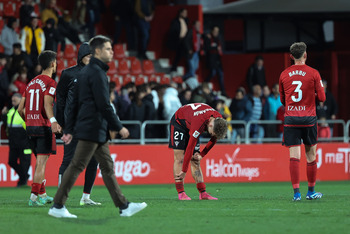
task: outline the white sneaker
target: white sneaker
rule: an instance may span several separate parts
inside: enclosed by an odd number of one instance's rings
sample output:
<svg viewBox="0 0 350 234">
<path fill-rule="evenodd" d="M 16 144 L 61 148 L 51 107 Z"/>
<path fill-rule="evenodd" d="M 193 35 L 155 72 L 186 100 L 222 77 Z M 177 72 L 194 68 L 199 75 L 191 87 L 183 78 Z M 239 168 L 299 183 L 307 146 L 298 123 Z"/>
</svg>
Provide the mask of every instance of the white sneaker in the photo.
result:
<svg viewBox="0 0 350 234">
<path fill-rule="evenodd" d="M 97 202 L 95 202 L 89 198 L 81 198 L 80 203 L 81 206 L 88 205 L 101 205 L 101 203 Z"/>
<path fill-rule="evenodd" d="M 120 216 L 125 217 L 129 217 L 137 213 L 147 207 L 147 204 L 144 202 L 140 203 L 129 203 L 128 208 L 124 209 L 121 210 Z"/>
<path fill-rule="evenodd" d="M 51 216 L 58 218 L 77 218 L 77 216 L 73 214 L 69 213 L 69 212 L 64 205 L 63 208 L 59 209 L 57 208 L 51 207 L 48 213 Z"/>
</svg>

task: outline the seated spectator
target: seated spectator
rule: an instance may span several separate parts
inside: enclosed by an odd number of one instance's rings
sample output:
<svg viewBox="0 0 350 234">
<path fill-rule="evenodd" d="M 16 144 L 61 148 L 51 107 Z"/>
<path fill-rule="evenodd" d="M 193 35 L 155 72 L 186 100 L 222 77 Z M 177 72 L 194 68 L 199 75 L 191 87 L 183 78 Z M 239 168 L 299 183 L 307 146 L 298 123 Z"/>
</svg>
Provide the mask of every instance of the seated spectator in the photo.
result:
<svg viewBox="0 0 350 234">
<path fill-rule="evenodd" d="M 121 120 L 128 120 L 126 115 L 130 104 L 131 104 L 130 94 L 132 93 L 136 93 L 136 88 L 135 83 L 131 82 L 129 83 L 128 83 L 122 87 L 120 96 L 118 98 L 117 106 L 118 114 Z"/>
<path fill-rule="evenodd" d="M 183 90 L 179 95 L 179 99 L 180 99 L 182 105 L 186 105 L 190 103 L 192 94 L 192 90 L 188 88 L 188 89 Z"/>
<path fill-rule="evenodd" d="M 214 96 L 210 87 L 210 84 L 205 82 L 201 84 L 202 85 L 195 89 L 192 94 L 191 103 L 205 103 L 211 106 L 214 99 Z"/>
<path fill-rule="evenodd" d="M 9 67 L 8 71 L 9 77 L 13 77 L 20 69 L 20 68 L 24 66 L 26 67 L 28 71 L 32 70 L 33 66 L 32 60 L 31 60 L 29 56 L 26 52 L 22 51 L 22 47 L 21 43 L 16 43 L 14 44 L 13 45 L 13 54 L 10 56 L 9 61 Z"/>
<path fill-rule="evenodd" d="M 75 30 L 71 23 L 64 20 L 63 12 L 56 4 L 56 0 L 48 0 L 45 8 L 41 13 L 41 20 L 44 24 L 48 19 L 53 18 L 55 22 L 55 26 L 63 37 L 68 38 L 73 44 L 77 44 L 81 43 L 81 40 L 79 39 L 79 35 L 77 30 Z"/>
<path fill-rule="evenodd" d="M 34 5 L 33 0 L 24 0 L 24 1 L 20 8 L 20 27 L 23 28 L 26 26 L 30 26 L 31 20 L 31 14 L 34 13 Z"/>
<path fill-rule="evenodd" d="M 55 27 L 55 22 L 53 18 L 50 18 L 46 21 L 45 26 L 43 29 L 45 35 L 46 41 L 45 46 L 45 50 L 51 50 L 56 52 L 58 47 L 58 43 L 62 44 L 61 45 L 60 51 L 58 55 L 58 57 L 62 57 L 65 49 L 65 40 L 64 38 Z"/>
<path fill-rule="evenodd" d="M 242 120 L 247 122 L 251 119 L 252 113 L 252 103 L 248 98 L 246 95 L 245 90 L 243 87 L 241 87 L 237 89 L 235 97 L 233 98 L 230 106 L 229 109 L 232 115 L 232 120 Z M 233 130 L 232 133 L 231 142 L 233 145 L 236 141 L 239 135 L 240 139 L 244 139 L 245 137 L 245 129 L 244 125 L 236 124 L 238 125 L 232 125 Z"/>
<path fill-rule="evenodd" d="M 171 83 L 171 86 L 167 88 L 166 89 L 163 98 L 163 106 L 164 104 L 163 116 L 165 120 L 170 120 L 171 118 L 174 114 L 182 105 L 178 96 L 178 91 L 175 83 Z"/>
<path fill-rule="evenodd" d="M 42 70 L 42 68 L 40 64 L 39 63 L 35 65 L 31 71 L 29 71 L 28 76 L 28 81 L 29 83 L 32 79 L 40 74 L 41 74 Z"/>
<path fill-rule="evenodd" d="M 0 41 L 4 48 L 4 54 L 8 56 L 12 55 L 13 51 L 13 44 L 19 42 L 19 37 L 16 31 L 15 31 L 18 26 L 17 19 L 13 17 L 9 17 L 7 23 L 7 25 L 5 25 L 1 32 Z"/>
<path fill-rule="evenodd" d="M 43 30 L 38 25 L 38 17 L 34 12 L 31 16 L 31 25 L 29 26 L 25 26 L 22 31 L 21 34 L 21 40 L 22 48 L 30 57 L 33 62 L 33 64 L 37 64 L 37 58 L 40 53 L 45 49 L 45 36 Z"/>
<path fill-rule="evenodd" d="M 280 100 L 279 88 L 279 84 L 277 83 L 275 84 L 274 84 L 272 88 L 272 92 L 270 96 L 269 96 L 267 100 L 268 102 L 269 112 L 268 116 L 269 116 L 268 120 L 276 120 L 277 112 L 277 111 L 282 104 Z M 265 130 L 268 132 L 265 131 L 266 135 L 264 136 L 269 137 L 277 137 L 278 134 L 277 133 L 276 125 L 272 124 L 269 124 L 265 126 Z"/>
<path fill-rule="evenodd" d="M 253 107 L 252 108 L 252 114 L 250 120 L 260 120 L 262 116 L 263 106 L 262 107 L 261 95 L 262 93 L 261 86 L 257 84 L 253 86 L 253 93 L 251 97 L 250 98 L 252 102 Z M 264 136 L 264 128 L 259 124 L 252 124 L 250 130 L 250 136 L 255 139 L 256 143 L 262 143 L 262 140 Z"/>
<path fill-rule="evenodd" d="M 17 93 L 23 94 L 23 93 L 25 90 L 28 82 L 27 75 L 27 68 L 23 66 L 24 67 L 21 67 L 17 76 L 16 78 L 15 76 L 15 81 L 13 83 L 17 89 Z"/>
</svg>

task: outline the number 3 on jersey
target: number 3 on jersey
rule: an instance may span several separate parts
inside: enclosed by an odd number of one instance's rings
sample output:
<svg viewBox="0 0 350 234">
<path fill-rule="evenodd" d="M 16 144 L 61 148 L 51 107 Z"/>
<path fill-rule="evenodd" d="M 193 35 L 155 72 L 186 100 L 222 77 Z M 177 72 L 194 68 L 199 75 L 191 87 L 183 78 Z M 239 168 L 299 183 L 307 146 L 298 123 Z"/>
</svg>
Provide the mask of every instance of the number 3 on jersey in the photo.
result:
<svg viewBox="0 0 350 234">
<path fill-rule="evenodd" d="M 294 91 L 295 93 L 296 91 L 298 98 L 297 96 L 297 99 L 295 95 L 291 96 L 292 100 L 292 101 L 296 102 L 300 102 L 302 99 L 302 89 L 301 91 L 302 82 L 300 81 L 294 81 L 293 80 L 292 85 L 297 85 L 297 86 Z"/>
</svg>

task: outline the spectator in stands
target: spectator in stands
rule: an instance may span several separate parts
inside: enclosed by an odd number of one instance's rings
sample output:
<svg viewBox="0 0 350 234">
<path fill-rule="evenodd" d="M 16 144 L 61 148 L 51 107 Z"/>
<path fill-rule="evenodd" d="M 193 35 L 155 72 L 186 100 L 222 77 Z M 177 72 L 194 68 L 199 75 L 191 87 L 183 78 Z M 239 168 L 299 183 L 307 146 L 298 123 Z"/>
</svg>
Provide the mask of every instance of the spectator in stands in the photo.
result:
<svg viewBox="0 0 350 234">
<path fill-rule="evenodd" d="M 9 94 L 8 90 L 9 86 L 9 79 L 6 66 L 7 62 L 6 55 L 2 53 L 0 53 L 0 109 L 1 109 L 8 103 L 9 99 Z"/>
<path fill-rule="evenodd" d="M 7 129 L 8 136 L 9 142 L 9 157 L 8 164 L 15 170 L 19 177 L 19 181 L 17 183 L 17 187 L 23 186 L 27 185 L 27 181 L 29 177 L 28 170 L 30 166 L 32 150 L 31 152 L 29 145 L 29 139 L 26 132 L 26 126 L 24 121 L 19 114 L 17 110 L 22 97 L 21 93 L 15 93 L 11 98 L 13 107 L 8 111 L 6 106 L 2 110 L 2 119 L 4 124 Z"/>
<path fill-rule="evenodd" d="M 63 13 L 60 8 L 56 5 L 56 0 L 48 0 L 45 8 L 41 13 L 41 20 L 44 24 L 48 19 L 53 18 L 55 21 L 55 26 L 58 30 L 60 34 L 66 38 L 68 38 L 73 44 L 77 44 L 81 43 L 81 40 L 79 39 L 79 35 L 77 30 L 73 27 L 71 23 L 64 20 Z"/>
<path fill-rule="evenodd" d="M 171 118 L 174 114 L 182 105 L 178 96 L 178 93 L 177 86 L 175 83 L 171 82 L 171 86 L 167 88 L 166 89 L 163 98 L 163 106 L 164 104 L 163 116 L 165 120 L 169 120 L 169 122 Z"/>
<path fill-rule="evenodd" d="M 258 55 L 257 57 L 256 55 L 255 61 L 249 68 L 248 70 L 246 79 L 248 87 L 251 92 L 253 91 L 253 86 L 257 84 L 263 87 L 266 85 L 265 71 L 264 64 L 264 60 L 262 56 Z"/>
<path fill-rule="evenodd" d="M 188 24 L 187 11 L 184 7 L 178 11 L 177 17 L 171 22 L 169 33 L 169 39 L 168 43 L 171 50 L 172 49 L 176 51 L 175 57 L 172 63 L 172 66 L 170 72 L 176 72 L 178 64 L 183 56 L 186 60 L 189 60 L 190 45 L 188 29 Z"/>
<path fill-rule="evenodd" d="M 18 73 L 18 76 L 14 79 L 16 79 L 13 84 L 15 85 L 17 89 L 16 92 L 22 94 L 24 92 L 28 82 L 27 75 L 27 69 L 24 65 L 23 67 L 21 67 Z"/>
<path fill-rule="evenodd" d="M 262 90 L 260 85 L 258 84 L 257 84 L 253 86 L 253 93 L 251 97 L 253 107 L 252 108 L 252 114 L 250 120 L 260 120 L 262 115 L 263 108 L 262 104 L 261 99 Z M 257 124 L 252 124 L 250 130 L 250 134 L 252 138 L 255 138 L 257 143 L 262 143 L 262 139 L 264 136 L 264 129 L 261 125 Z"/>
<path fill-rule="evenodd" d="M 82 28 L 85 26 L 86 22 L 85 23 L 86 13 L 86 7 L 87 3 L 86 0 L 76 0 L 75 3 L 75 7 L 73 11 L 73 17 L 72 15 L 73 22 L 72 22 L 75 26 L 77 28 Z"/>
<path fill-rule="evenodd" d="M 282 139 L 283 135 L 284 127 L 284 120 L 285 108 L 282 104 L 282 107 L 281 105 L 277 111 L 277 115 L 276 118 L 277 120 L 281 120 L 282 122 L 282 124 L 279 124 L 277 127 L 277 129 L 278 137 Z"/>
<path fill-rule="evenodd" d="M 201 86 L 198 87 L 193 91 L 191 101 L 193 103 L 205 103 L 211 106 L 214 99 L 214 95 L 212 94 L 212 90 L 209 83 L 203 82 Z"/>
<path fill-rule="evenodd" d="M 179 98 L 182 105 L 186 105 L 192 102 L 189 101 L 191 101 L 192 91 L 192 90 L 188 88 L 184 90 L 179 94 Z"/>
<path fill-rule="evenodd" d="M 324 115 L 320 117 L 319 118 L 319 122 L 317 126 L 317 130 L 318 134 L 317 136 L 320 138 L 331 138 L 331 128 L 330 128 L 328 123 L 324 122 L 326 121 L 326 116 Z"/>
<path fill-rule="evenodd" d="M 28 82 L 32 80 L 35 77 L 41 74 L 42 70 L 42 68 L 40 64 L 39 63 L 35 65 L 31 71 L 29 71 L 28 76 Z"/>
<path fill-rule="evenodd" d="M 237 89 L 234 99 L 233 97 L 230 107 L 229 108 L 229 109 L 232 115 L 232 120 L 242 120 L 247 122 L 251 119 L 252 113 L 252 103 L 248 98 L 246 95 L 245 88 L 241 87 Z M 231 143 L 235 143 L 237 139 L 238 135 L 242 140 L 245 136 L 245 130 L 244 125 L 236 124 L 232 126 L 233 130 L 232 132 Z"/>
<path fill-rule="evenodd" d="M 145 107 L 145 116 L 144 121 L 149 120 L 156 120 L 157 118 L 157 113 L 153 100 L 153 96 L 151 92 L 152 91 L 149 85 L 150 84 L 144 84 L 140 86 L 140 90 L 141 89 L 146 91 L 146 95 L 143 97 L 142 102 L 144 103 Z M 146 128 L 146 138 L 153 138 L 156 136 L 157 126 L 155 125 L 147 125 Z"/>
<path fill-rule="evenodd" d="M 13 54 L 10 56 L 9 61 L 9 67 L 8 71 L 9 77 L 13 77 L 20 69 L 20 68 L 24 66 L 26 67 L 28 71 L 32 70 L 33 66 L 32 60 L 31 60 L 29 56 L 26 52 L 22 51 L 22 47 L 21 43 L 16 43 L 14 44 L 13 45 Z"/>
<path fill-rule="evenodd" d="M 1 32 L 0 41 L 4 48 L 4 54 L 8 56 L 12 55 L 13 51 L 13 44 L 19 42 L 19 37 L 16 31 L 15 31 L 18 26 L 18 24 L 17 19 L 13 17 L 9 17 L 7 23 Z"/>
<path fill-rule="evenodd" d="M 135 93 L 135 97 L 132 101 L 128 108 L 126 115 L 126 119 L 129 120 L 136 120 L 142 122 L 146 120 L 146 109 L 146 105 L 143 99 L 147 94 L 147 91 L 145 86 L 138 86 L 137 88 L 137 92 Z M 140 129 L 138 125 L 130 125 L 130 127 L 128 127 L 128 129 L 130 133 L 130 138 L 139 139 L 140 137 Z"/>
<path fill-rule="evenodd" d="M 326 80 L 322 80 L 326 96 L 326 101 L 322 103 L 318 102 L 316 108 L 317 112 L 317 116 L 320 117 L 319 113 L 321 109 L 324 109 L 325 110 L 325 114 L 324 115 L 326 118 L 326 120 L 332 120 L 336 119 L 336 115 L 338 111 L 338 106 L 336 101 L 334 97 L 331 92 L 327 89 L 327 82 Z M 333 136 L 333 124 L 329 124 L 329 126 L 331 130 L 331 136 Z"/>
<path fill-rule="evenodd" d="M 280 100 L 279 88 L 279 84 L 277 83 L 273 85 L 271 95 L 267 98 L 269 108 L 269 112 L 268 116 L 269 116 L 268 120 L 276 120 L 277 112 L 277 111 L 282 104 Z M 277 137 L 277 132 L 276 125 L 271 124 L 267 124 L 265 129 L 266 137 Z"/>
<path fill-rule="evenodd" d="M 146 57 L 146 52 L 150 34 L 149 32 L 150 30 L 150 23 L 153 19 L 155 6 L 153 0 L 136 0 L 135 3 L 135 10 L 138 17 L 138 27 L 140 35 L 141 40 L 139 44 L 139 57 L 143 59 L 148 59 L 147 55 Z"/>
<path fill-rule="evenodd" d="M 127 120 L 127 116 L 126 116 L 128 108 L 132 101 L 130 98 L 130 94 L 132 93 L 136 93 L 136 86 L 134 82 L 129 82 L 122 87 L 120 97 L 118 97 L 117 108 L 119 117 L 123 120 Z"/>
<path fill-rule="evenodd" d="M 33 0 L 24 0 L 24 1 L 20 8 L 20 27 L 23 28 L 26 26 L 30 26 L 31 22 L 31 16 L 34 11 Z"/>
<path fill-rule="evenodd" d="M 45 36 L 43 30 L 38 25 L 38 17 L 34 12 L 31 16 L 31 25 L 29 26 L 25 26 L 22 31 L 21 34 L 21 41 L 22 47 L 24 50 L 30 57 L 33 62 L 33 64 L 37 64 L 37 58 L 40 53 L 44 50 L 45 46 Z"/>
<path fill-rule="evenodd" d="M 135 39 L 135 21 L 136 21 L 135 17 L 136 17 L 135 13 L 133 0 L 111 0 L 110 8 L 115 20 L 115 28 L 113 44 L 117 44 L 120 40 L 121 33 L 123 28 L 125 29 L 127 38 L 127 46 L 128 50 L 136 50 Z"/>
<path fill-rule="evenodd" d="M 188 60 L 187 62 L 188 70 L 184 76 L 183 75 L 183 80 L 185 80 L 191 77 L 195 77 L 196 76 L 196 72 L 198 68 L 199 64 L 199 60 L 200 52 L 202 46 L 202 42 L 201 25 L 200 21 L 196 20 L 193 25 L 193 27 L 189 32 L 188 34 L 189 38 L 189 47 L 190 45 Z"/>
<path fill-rule="evenodd" d="M 58 48 L 58 44 L 60 43 L 61 45 L 60 52 L 58 52 L 58 57 L 62 57 L 64 53 L 65 47 L 65 39 L 59 32 L 55 26 L 55 22 L 53 18 L 49 18 L 45 23 L 45 27 L 43 29 L 45 36 L 46 41 L 45 46 L 45 50 L 51 50 L 56 52 Z"/>
<path fill-rule="evenodd" d="M 217 74 L 218 78 L 222 96 L 227 96 L 225 89 L 224 82 L 224 77 L 221 59 L 222 52 L 222 48 L 221 43 L 219 37 L 219 27 L 215 26 L 211 29 L 211 33 L 206 36 L 204 40 L 204 49 L 206 57 L 207 63 L 207 65 L 210 71 L 209 75 L 206 79 L 205 82 L 210 82 L 211 79 L 216 76 Z"/>
<path fill-rule="evenodd" d="M 86 0 L 86 12 L 88 16 L 87 19 L 86 24 L 89 34 L 89 38 L 92 38 L 94 35 L 95 37 L 95 24 L 99 22 L 101 17 L 100 18 L 101 12 L 105 12 L 105 8 L 104 1 L 98 0 Z"/>
</svg>

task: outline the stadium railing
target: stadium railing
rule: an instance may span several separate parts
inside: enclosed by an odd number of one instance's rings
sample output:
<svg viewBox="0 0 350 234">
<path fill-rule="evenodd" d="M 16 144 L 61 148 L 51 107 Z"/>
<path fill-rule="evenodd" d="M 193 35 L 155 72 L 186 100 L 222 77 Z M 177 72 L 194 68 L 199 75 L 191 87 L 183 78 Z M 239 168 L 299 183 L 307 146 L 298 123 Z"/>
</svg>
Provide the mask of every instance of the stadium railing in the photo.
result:
<svg viewBox="0 0 350 234">
<path fill-rule="evenodd" d="M 281 142 L 281 137 L 270 137 L 254 138 L 250 137 L 250 129 L 253 124 L 264 125 L 278 125 L 282 123 L 281 121 L 277 120 L 264 120 L 250 121 L 248 122 L 242 121 L 233 120 L 228 122 L 235 127 L 240 126 L 244 129 L 244 135 L 239 141 L 231 139 L 233 133 L 228 133 L 227 137 L 219 141 L 221 143 L 226 143 L 228 144 L 234 142 L 237 144 L 243 143 L 247 144 L 254 143 L 266 143 Z M 128 120 L 126 121 L 121 121 L 124 126 L 137 126 L 140 132 L 140 138 L 134 139 L 114 139 L 111 141 L 112 143 L 139 144 L 144 145 L 148 143 L 168 143 L 168 137 L 164 138 L 146 138 L 146 127 L 152 125 L 166 125 L 168 128 L 169 122 L 168 120 L 149 120 L 142 123 L 139 121 Z M 346 122 L 343 120 L 337 119 L 339 120 L 331 120 L 317 121 L 320 123 L 322 122 L 330 124 L 336 124 L 341 125 L 341 130 L 343 131 L 343 135 L 329 138 L 318 138 L 318 142 L 331 142 L 338 141 L 349 143 L 350 137 L 350 119 Z M 8 139 L 5 139 L 4 140 L 0 132 L 0 145 L 8 145 Z M 206 143 L 211 139 L 205 136 L 201 138 L 201 143 Z M 0 130 L 4 122 L 0 121 Z M 57 143 L 64 143 L 60 140 L 57 140 Z"/>
</svg>

